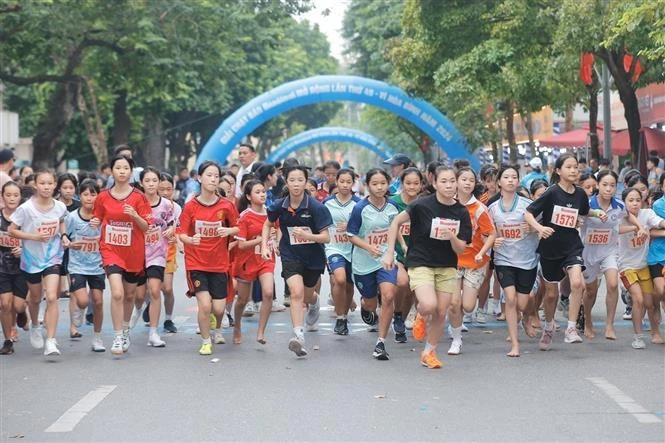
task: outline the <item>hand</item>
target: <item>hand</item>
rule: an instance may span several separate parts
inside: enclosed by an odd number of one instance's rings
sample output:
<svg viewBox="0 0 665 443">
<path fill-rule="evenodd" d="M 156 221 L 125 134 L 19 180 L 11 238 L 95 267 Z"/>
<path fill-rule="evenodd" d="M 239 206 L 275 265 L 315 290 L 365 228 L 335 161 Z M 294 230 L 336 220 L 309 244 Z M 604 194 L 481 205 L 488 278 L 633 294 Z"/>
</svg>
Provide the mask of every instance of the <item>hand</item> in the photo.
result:
<svg viewBox="0 0 665 443">
<path fill-rule="evenodd" d="M 383 259 L 383 268 L 387 271 L 391 271 L 394 267 L 394 254 L 392 253 L 388 253 L 391 251 L 387 251 L 387 252 Z"/>
<path fill-rule="evenodd" d="M 577 219 L 577 223 L 576 228 L 579 229 L 583 226 L 584 222 L 584 219 L 582 217 L 578 217 Z"/>
<path fill-rule="evenodd" d="M 648 233 L 644 227 L 640 225 L 639 225 L 636 232 L 636 237 L 641 237 L 647 235 Z"/>
<path fill-rule="evenodd" d="M 84 243 L 80 241 L 70 241 L 68 247 L 71 249 L 81 250 L 84 244 Z"/>
<path fill-rule="evenodd" d="M 90 220 L 89 225 L 90 227 L 94 229 L 100 226 L 100 219 L 96 217 L 94 217 Z"/>
<path fill-rule="evenodd" d="M 542 228 L 538 230 L 539 238 L 542 239 L 546 239 L 550 237 L 554 233 L 554 229 L 549 227 L 540 227 Z"/>
<path fill-rule="evenodd" d="M 201 241 L 201 235 L 200 233 L 196 233 L 195 235 L 191 237 L 191 241 L 192 245 L 196 246 L 200 245 Z"/>
<path fill-rule="evenodd" d="M 49 233 L 45 231 L 41 231 L 34 234 L 34 240 L 36 241 L 40 241 L 46 243 L 50 241 L 52 237 Z"/>
<path fill-rule="evenodd" d="M 370 254 L 371 255 L 376 258 L 382 255 L 381 247 L 378 245 L 370 245 L 368 249 L 367 250 Z"/>
<path fill-rule="evenodd" d="M 533 232 L 533 228 L 527 223 L 525 222 L 521 224 L 521 229 L 524 234 L 526 234 L 530 232 Z"/>
<path fill-rule="evenodd" d="M 483 260 L 483 254 L 479 254 L 481 253 L 475 255 L 474 260 L 477 263 L 481 263 Z"/>
<path fill-rule="evenodd" d="M 505 238 L 501 237 L 497 237 L 494 242 L 493 247 L 495 249 L 496 249 L 500 248 L 503 244 L 505 240 Z"/>
<path fill-rule="evenodd" d="M 175 227 L 173 226 L 171 226 L 165 230 L 163 234 L 165 238 L 166 237 L 168 239 L 169 243 L 174 243 L 175 241 Z"/>
<path fill-rule="evenodd" d="M 225 227 L 221 227 L 217 228 L 217 235 L 223 238 L 228 237 L 230 234 L 233 228 Z"/>
<path fill-rule="evenodd" d="M 17 247 L 12 248 L 11 253 L 16 257 L 20 257 L 21 253 L 21 247 L 19 246 L 15 246 Z"/>
<path fill-rule="evenodd" d="M 293 229 L 293 233 L 294 237 L 298 240 L 303 241 L 311 240 L 310 235 L 312 235 L 299 227 L 297 227 Z"/>
<path fill-rule="evenodd" d="M 123 213 L 133 218 L 137 218 L 138 216 L 138 214 L 134 208 L 134 207 L 131 206 L 127 204 L 126 204 L 124 205 L 123 206 Z"/>
<path fill-rule="evenodd" d="M 268 261 L 272 259 L 271 255 L 270 247 L 267 245 L 262 245 L 261 252 L 261 256 L 263 260 Z"/>
<path fill-rule="evenodd" d="M 61 237 L 61 241 L 62 245 L 64 248 L 68 248 L 70 247 L 72 243 L 67 236 L 63 235 Z"/>
<path fill-rule="evenodd" d="M 600 210 L 599 215 L 598 213 L 598 217 L 604 224 L 608 219 L 608 217 L 605 211 Z"/>
</svg>

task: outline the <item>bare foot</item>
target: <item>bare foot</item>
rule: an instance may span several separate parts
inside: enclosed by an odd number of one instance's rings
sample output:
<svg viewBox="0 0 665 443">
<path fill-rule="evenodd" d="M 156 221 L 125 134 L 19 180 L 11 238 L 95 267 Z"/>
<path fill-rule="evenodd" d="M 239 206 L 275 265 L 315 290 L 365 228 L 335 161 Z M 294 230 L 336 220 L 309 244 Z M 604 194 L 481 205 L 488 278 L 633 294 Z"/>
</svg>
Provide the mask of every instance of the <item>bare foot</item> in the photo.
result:
<svg viewBox="0 0 665 443">
<path fill-rule="evenodd" d="M 608 340 L 616 340 L 616 334 L 615 330 L 613 326 L 607 326 L 605 332 L 605 338 Z"/>
<path fill-rule="evenodd" d="M 590 328 L 585 326 L 584 335 L 587 338 L 591 339 L 595 338 L 595 332 Z"/>
<path fill-rule="evenodd" d="M 536 330 L 540 330 L 541 328 L 541 324 L 540 319 L 536 316 L 531 318 L 531 327 Z"/>
<path fill-rule="evenodd" d="M 537 331 L 532 327 L 531 323 L 532 322 L 527 319 L 523 318 L 522 323 L 523 328 L 525 333 L 529 338 L 533 338 L 537 336 Z"/>
<path fill-rule="evenodd" d="M 659 332 L 654 334 L 652 334 L 652 337 L 651 342 L 654 344 L 664 344 L 665 342 Z"/>
<path fill-rule="evenodd" d="M 510 351 L 506 355 L 509 357 L 518 357 L 520 356 L 519 347 L 512 347 Z"/>
<path fill-rule="evenodd" d="M 502 314 L 499 314 L 496 318 L 497 321 L 506 321 L 506 318 L 504 313 L 500 313 Z"/>
<path fill-rule="evenodd" d="M 510 342 L 512 341 L 510 337 L 511 336 L 507 336 L 505 340 L 506 342 Z"/>
<path fill-rule="evenodd" d="M 263 345 L 265 345 L 267 342 L 263 336 L 259 336 L 261 337 L 257 337 L 257 342 Z"/>
<path fill-rule="evenodd" d="M 241 344 L 242 342 L 242 335 L 240 331 L 241 330 L 238 330 L 234 329 L 233 338 L 233 344 Z"/>
<path fill-rule="evenodd" d="M 351 312 L 355 312 L 356 308 L 357 310 L 357 305 L 355 301 L 356 300 L 352 300 L 351 304 L 350 305 L 350 310 Z"/>
</svg>

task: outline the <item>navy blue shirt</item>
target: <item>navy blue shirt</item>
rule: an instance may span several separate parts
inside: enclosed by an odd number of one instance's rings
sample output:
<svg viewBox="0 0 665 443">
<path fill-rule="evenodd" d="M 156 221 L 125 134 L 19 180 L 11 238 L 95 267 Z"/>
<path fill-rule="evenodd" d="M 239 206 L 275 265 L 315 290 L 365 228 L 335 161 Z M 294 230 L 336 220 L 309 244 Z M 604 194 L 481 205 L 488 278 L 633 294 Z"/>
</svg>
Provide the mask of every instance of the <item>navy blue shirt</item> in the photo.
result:
<svg viewBox="0 0 665 443">
<path fill-rule="evenodd" d="M 307 269 L 321 270 L 325 268 L 326 259 L 323 244 L 317 243 L 296 243 L 290 233 L 295 227 L 308 228 L 315 234 L 321 233 L 333 224 L 332 217 L 328 209 L 311 196 L 305 195 L 301 203 L 297 209 L 291 209 L 289 196 L 274 201 L 267 211 L 269 221 L 273 223 L 279 220 L 279 225 L 282 235 L 279 246 L 282 262 L 298 262 L 304 264 Z"/>
</svg>

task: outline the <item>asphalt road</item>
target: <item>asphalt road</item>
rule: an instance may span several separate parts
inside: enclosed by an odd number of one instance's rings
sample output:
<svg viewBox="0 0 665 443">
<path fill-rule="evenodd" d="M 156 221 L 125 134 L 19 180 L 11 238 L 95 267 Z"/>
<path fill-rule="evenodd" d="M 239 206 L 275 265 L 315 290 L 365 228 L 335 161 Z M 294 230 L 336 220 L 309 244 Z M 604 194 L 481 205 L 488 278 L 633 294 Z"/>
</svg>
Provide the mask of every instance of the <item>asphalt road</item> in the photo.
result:
<svg viewBox="0 0 665 443">
<path fill-rule="evenodd" d="M 0 357 L 0 440 L 5 441 L 113 441 L 286 440 L 443 440 L 524 441 L 542 440 L 664 441 L 665 346 L 650 345 L 643 351 L 632 350 L 630 322 L 617 319 L 617 341 L 599 338 L 576 345 L 563 344 L 563 330 L 556 334 L 551 352 L 537 351 L 537 339 L 523 339 L 521 358 L 507 358 L 505 323 L 492 321 L 483 328 L 473 327 L 464 337 L 463 354 L 453 357 L 442 355 L 448 346 L 448 337 L 443 338 L 439 353 L 445 363 L 442 370 L 423 369 L 418 359 L 422 346 L 409 337 L 407 344 L 386 343 L 392 360 L 382 363 L 371 358 L 376 333 L 367 332 L 357 312 L 351 316 L 352 333 L 346 337 L 332 335 L 334 320 L 323 296 L 320 331 L 306 334 L 310 357 L 298 360 L 287 348 L 291 327 L 288 312 L 272 313 L 265 347 L 253 342 L 257 318 L 244 320 L 245 339 L 242 345 L 216 345 L 213 356 L 198 356 L 200 340 L 196 333 L 196 302 L 185 297 L 182 271 L 176 276 L 176 323 L 181 331 L 166 337 L 166 349 L 147 348 L 147 329 L 141 324 L 132 332 L 133 344 L 126 356 L 115 360 L 108 351 L 99 355 L 89 350 L 91 326 L 82 326 L 83 340 L 68 340 L 67 301 L 61 301 L 62 311 L 58 337 L 63 356 L 58 362 L 46 362 L 40 351 L 31 349 L 27 334 L 22 331 L 14 355 Z M 105 345 L 110 349 L 112 332 L 108 313 L 103 333 Z M 597 319 L 604 319 L 604 298 L 601 294 L 596 306 Z M 231 331 L 226 329 L 227 344 L 231 342 Z M 329 293 L 324 279 L 323 295 Z M 277 293 L 282 294 L 280 278 Z"/>
</svg>

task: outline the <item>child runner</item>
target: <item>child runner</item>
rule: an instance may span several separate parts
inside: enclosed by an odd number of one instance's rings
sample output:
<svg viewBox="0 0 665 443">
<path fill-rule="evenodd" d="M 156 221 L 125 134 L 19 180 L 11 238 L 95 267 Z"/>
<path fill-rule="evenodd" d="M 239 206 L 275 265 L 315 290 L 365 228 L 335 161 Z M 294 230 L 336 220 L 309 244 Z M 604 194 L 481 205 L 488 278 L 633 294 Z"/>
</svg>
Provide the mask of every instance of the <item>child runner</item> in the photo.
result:
<svg viewBox="0 0 665 443">
<path fill-rule="evenodd" d="M 426 367 L 431 369 L 443 367 L 436 353 L 436 347 L 442 334 L 445 317 L 453 295 L 458 294 L 459 288 L 457 276 L 457 256 L 463 252 L 472 238 L 472 227 L 468 210 L 454 198 L 457 191 L 456 175 L 453 169 L 446 166 L 436 168 L 434 186 L 436 193 L 416 200 L 394 219 L 389 229 L 387 249 L 384 255 L 383 264 L 385 270 L 394 269 L 394 252 L 395 242 L 401 225 L 407 222 L 411 223 L 410 235 L 406 258 L 411 287 L 416 294 L 418 312 L 413 329 L 414 338 L 420 341 L 427 337 L 425 348 L 421 355 L 421 363 Z"/>
<path fill-rule="evenodd" d="M 661 315 L 660 304 L 665 294 L 665 278 L 663 273 L 665 262 L 665 238 L 661 237 L 656 237 L 652 239 L 649 248 L 649 253 L 647 261 L 654 286 L 653 300 L 655 316 L 654 319 L 655 324 L 651 322 L 651 327 L 652 343 L 659 344 L 663 344 L 664 342 L 660 332 Z M 665 218 L 665 197 L 661 197 L 653 203 L 653 210 L 658 217 Z M 665 190 L 665 174 L 661 174 L 659 181 L 660 190 Z"/>
<path fill-rule="evenodd" d="M 114 333 L 114 339 L 111 349 L 113 355 L 121 355 L 130 348 L 129 322 L 133 310 L 137 284 L 144 270 L 145 260 L 145 235 L 152 218 L 151 208 L 144 194 L 131 185 L 134 163 L 131 158 L 120 155 L 113 158 L 110 163 L 114 180 L 113 186 L 103 191 L 98 195 L 93 208 L 93 217 L 89 223 L 92 228 L 100 227 L 101 234 L 99 247 L 105 272 L 109 281 L 111 293 L 111 315 Z"/>
<path fill-rule="evenodd" d="M 45 170 L 35 173 L 36 192 L 32 197 L 16 209 L 10 218 L 12 222 L 8 229 L 10 235 L 23 241 L 21 252 L 21 269 L 25 274 L 30 293 L 28 304 L 32 323 L 30 340 L 33 347 L 39 349 L 43 347 L 45 356 L 60 356 L 55 337 L 59 313 L 58 301 L 60 270 L 63 255 L 62 236 L 64 232 L 64 219 L 67 213 L 66 206 L 53 198 L 56 178 L 52 171 Z M 47 331 L 47 339 L 45 343 L 38 322 L 39 305 L 44 295 L 47 303 L 44 321 Z"/>
<path fill-rule="evenodd" d="M 332 215 L 333 225 L 330 229 L 330 243 L 325 244 L 325 252 L 327 260 L 328 270 L 332 277 L 332 295 L 335 311 L 337 317 L 333 333 L 340 335 L 348 335 L 349 331 L 347 318 L 353 298 L 354 292 L 351 263 L 353 246 L 349 241 L 346 231 L 352 210 L 360 199 L 351 192 L 355 181 L 355 174 L 349 169 L 344 168 L 337 172 L 335 188 L 337 192 L 323 201 L 323 203 Z"/>
<path fill-rule="evenodd" d="M 252 283 L 259 284 L 262 292 L 262 301 L 259 316 L 259 322 L 256 341 L 265 345 L 265 330 L 273 304 L 273 287 L 275 262 L 274 253 L 267 261 L 261 257 L 262 230 L 268 215 L 265 209 L 266 195 L 266 190 L 263 184 L 257 180 L 250 180 L 245 184 L 238 208 L 241 213 L 238 221 L 239 231 L 236 237 L 238 241 L 238 247 L 233 268 L 233 274 L 237 281 L 238 298 L 235 305 L 234 344 L 240 344 L 242 340 L 241 328 L 242 314 L 245 306 L 250 299 L 250 294 Z M 268 242 L 269 248 L 275 248 L 271 238 Z"/>
<path fill-rule="evenodd" d="M 230 266 L 228 247 L 228 240 L 238 233 L 237 221 L 238 215 L 235 206 L 228 200 L 216 194 L 222 170 L 216 162 L 206 160 L 197 168 L 201 187 L 200 194 L 188 201 L 183 209 L 177 231 L 179 237 L 184 245 L 185 253 L 185 263 L 190 297 L 195 295 L 198 307 L 198 322 L 202 343 L 199 351 L 200 355 L 212 355 L 212 341 L 210 335 L 211 313 L 220 318 L 224 311 L 227 294 Z"/>
<path fill-rule="evenodd" d="M 26 299 L 28 288 L 25 276 L 20 270 L 21 241 L 9 235 L 8 228 L 11 223 L 10 218 L 21 202 L 21 193 L 19 185 L 11 181 L 4 184 L 2 188 L 2 199 L 4 206 L 0 213 L 0 302 L 1 308 L 0 319 L 5 340 L 3 346 L 0 350 L 0 355 L 14 354 L 13 341 L 14 324 L 22 328 L 26 325 L 27 319 L 26 312 Z"/>
<path fill-rule="evenodd" d="M 390 183 L 390 176 L 382 169 L 374 168 L 366 173 L 366 184 L 370 195 L 356 204 L 352 211 L 347 227 L 347 234 L 353 246 L 352 267 L 355 283 L 361 295 L 361 312 L 364 321 L 371 325 L 375 322 L 379 291 L 381 298 L 381 314 L 379 318 L 378 338 L 372 356 L 379 360 L 389 360 L 389 355 L 385 348 L 385 339 L 389 330 L 394 311 L 394 301 L 397 290 L 397 268 L 392 266 L 384 270 L 381 259 L 387 252 L 388 229 L 392 221 L 399 211 L 396 205 L 386 197 Z M 392 261 L 394 253 L 394 248 L 391 253 Z"/>
<path fill-rule="evenodd" d="M 285 178 L 288 195 L 275 201 L 268 209 L 268 218 L 263 226 L 261 248 L 263 260 L 270 260 L 272 252 L 268 242 L 271 230 L 277 221 L 282 235 L 279 245 L 279 250 L 282 261 L 282 277 L 286 280 L 290 293 L 290 310 L 294 333 L 294 337 L 290 339 L 288 348 L 299 357 L 306 356 L 303 320 L 303 303 L 308 304 L 307 318 L 305 320 L 308 329 L 315 328 L 319 318 L 319 299 L 314 290 L 325 268 L 325 254 L 323 244 L 330 241 L 328 228 L 333 224 L 330 212 L 305 190 L 308 178 L 308 168 L 299 165 L 290 167 L 285 172 Z"/>
<path fill-rule="evenodd" d="M 177 328 L 173 321 L 173 315 L 175 300 L 174 301 L 173 282 L 174 274 L 177 269 L 177 250 L 182 252 L 183 247 L 177 236 L 173 236 L 169 241 L 167 253 L 164 280 L 162 287 L 162 291 L 164 299 L 165 320 L 163 324 L 164 331 L 171 333 L 177 333 Z M 163 172 L 160 176 L 160 181 L 158 191 L 161 197 L 166 199 L 172 203 L 174 212 L 174 219 L 177 225 L 183 208 L 173 200 L 174 194 L 174 190 L 173 177 L 169 174 Z"/>
<path fill-rule="evenodd" d="M 76 198 L 78 185 L 78 179 L 74 174 L 68 173 L 62 173 L 57 178 L 56 187 L 54 193 L 58 200 L 65 204 L 68 212 L 72 212 L 79 208 L 81 204 Z M 60 271 L 60 288 L 62 297 L 69 297 L 70 292 L 67 266 L 69 257 L 69 251 L 65 249 L 62 265 Z M 70 301 L 69 305 L 70 315 L 71 330 L 81 325 L 83 315 L 81 311 L 77 309 L 74 302 Z M 75 336 L 70 338 L 81 338 L 77 330 Z"/>
<path fill-rule="evenodd" d="M 71 296 L 70 304 L 74 304 L 74 309 L 81 313 L 87 308 L 89 301 L 88 286 L 92 295 L 93 305 L 93 328 L 94 334 L 91 345 L 94 352 L 102 352 L 106 351 L 101 336 L 101 330 L 103 318 L 103 292 L 105 288 L 105 278 L 101 255 L 99 251 L 100 229 L 91 227 L 90 222 L 93 216 L 93 207 L 100 190 L 95 180 L 87 179 L 82 182 L 79 190 L 81 207 L 67 215 L 65 222 L 65 235 L 63 239 L 63 245 L 68 248 L 70 257 L 69 264 L 69 272 Z M 76 328 L 69 331 L 71 336 L 75 336 Z"/>
</svg>

